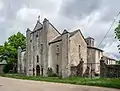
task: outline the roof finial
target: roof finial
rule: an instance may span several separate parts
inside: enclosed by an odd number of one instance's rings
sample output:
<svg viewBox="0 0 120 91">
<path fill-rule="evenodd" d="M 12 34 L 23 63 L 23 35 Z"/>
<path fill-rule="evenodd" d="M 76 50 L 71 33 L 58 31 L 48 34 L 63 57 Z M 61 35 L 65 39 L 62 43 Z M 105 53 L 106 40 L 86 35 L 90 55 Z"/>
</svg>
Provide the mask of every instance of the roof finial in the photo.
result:
<svg viewBox="0 0 120 91">
<path fill-rule="evenodd" d="M 38 17 L 38 22 L 40 22 L 40 14 Z"/>
</svg>

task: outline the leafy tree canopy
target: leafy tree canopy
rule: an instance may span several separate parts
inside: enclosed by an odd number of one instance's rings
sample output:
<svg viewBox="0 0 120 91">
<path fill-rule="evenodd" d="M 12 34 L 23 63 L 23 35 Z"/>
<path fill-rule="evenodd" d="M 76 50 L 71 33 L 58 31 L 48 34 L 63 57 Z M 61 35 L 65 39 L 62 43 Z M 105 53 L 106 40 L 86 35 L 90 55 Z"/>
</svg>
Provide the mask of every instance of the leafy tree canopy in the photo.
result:
<svg viewBox="0 0 120 91">
<path fill-rule="evenodd" d="M 17 50 L 19 46 L 23 49 L 25 49 L 26 45 L 26 38 L 22 33 L 18 32 L 18 33 L 13 35 L 9 37 L 7 42 L 6 42 L 2 45 L 0 45 L 0 61 L 5 60 L 8 62 L 6 63 L 10 63 L 15 64 L 17 61 Z"/>
<path fill-rule="evenodd" d="M 115 34 L 117 35 L 114 37 L 120 41 L 120 20 L 119 23 L 115 30 Z M 118 50 L 120 50 L 120 44 L 116 47 L 118 47 Z"/>
</svg>

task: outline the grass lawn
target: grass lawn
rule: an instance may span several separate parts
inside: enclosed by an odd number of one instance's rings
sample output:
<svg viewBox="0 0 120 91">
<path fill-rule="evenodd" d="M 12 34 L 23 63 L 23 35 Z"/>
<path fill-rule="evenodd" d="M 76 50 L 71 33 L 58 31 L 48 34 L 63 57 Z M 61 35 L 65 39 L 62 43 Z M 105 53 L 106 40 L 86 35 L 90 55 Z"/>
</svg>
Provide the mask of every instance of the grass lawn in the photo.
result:
<svg viewBox="0 0 120 91">
<path fill-rule="evenodd" d="M 38 76 L 40 77 L 32 76 L 24 76 L 16 74 L 4 74 L 0 76 L 13 78 L 20 79 L 30 80 L 41 81 L 53 82 L 60 83 L 66 83 L 73 84 L 82 85 L 97 86 L 103 87 L 116 88 L 120 89 L 120 77 L 119 79 L 117 78 L 94 78 L 90 79 L 92 78 L 87 78 L 73 77 L 66 78 L 52 77 L 46 77 Z"/>
</svg>

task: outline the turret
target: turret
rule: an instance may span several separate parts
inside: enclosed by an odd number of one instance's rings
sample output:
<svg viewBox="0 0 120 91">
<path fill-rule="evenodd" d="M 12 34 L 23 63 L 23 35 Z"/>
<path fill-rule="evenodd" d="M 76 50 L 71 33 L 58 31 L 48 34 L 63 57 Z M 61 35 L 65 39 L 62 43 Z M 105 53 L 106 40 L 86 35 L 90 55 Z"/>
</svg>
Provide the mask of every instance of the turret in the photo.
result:
<svg viewBox="0 0 120 91">
<path fill-rule="evenodd" d="M 94 47 L 94 38 L 90 37 L 87 37 L 86 40 L 88 46 Z"/>
</svg>

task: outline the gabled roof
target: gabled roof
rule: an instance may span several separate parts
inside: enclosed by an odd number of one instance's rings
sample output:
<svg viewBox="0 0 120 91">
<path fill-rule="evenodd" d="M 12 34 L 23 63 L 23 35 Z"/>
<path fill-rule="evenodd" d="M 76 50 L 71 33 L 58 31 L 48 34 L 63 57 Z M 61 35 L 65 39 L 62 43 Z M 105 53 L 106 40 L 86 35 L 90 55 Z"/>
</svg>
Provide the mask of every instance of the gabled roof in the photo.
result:
<svg viewBox="0 0 120 91">
<path fill-rule="evenodd" d="M 33 30 L 34 31 L 35 31 L 42 28 L 42 25 L 38 20 Z"/>
<path fill-rule="evenodd" d="M 77 32 L 79 32 L 83 38 L 86 43 L 86 40 L 83 35 L 81 31 L 80 30 L 79 28 L 78 30 L 76 30 L 70 33 L 70 37 L 74 36 Z"/>
<path fill-rule="evenodd" d="M 61 36 L 61 34 L 57 29 L 54 25 L 53 27 L 53 25 L 50 21 L 49 23 Z"/>
<path fill-rule="evenodd" d="M 73 36 L 78 32 L 79 32 L 83 38 L 85 41 L 85 39 L 80 30 L 79 28 L 78 30 L 72 31 L 74 32 L 69 32 L 66 30 L 62 31 L 64 32 L 59 36 L 58 36 L 50 42 L 49 43 L 49 44 L 57 42 L 62 40 L 62 34 L 64 34 L 69 33 L 71 38 Z M 86 41 L 85 42 L 86 44 Z"/>
<path fill-rule="evenodd" d="M 62 36 L 60 36 L 62 35 L 58 36 L 50 42 L 48 43 L 50 44 L 60 41 L 62 41 Z"/>
<path fill-rule="evenodd" d="M 70 32 L 70 37 L 71 37 L 76 34 L 79 30 L 74 30 L 76 31 Z"/>
</svg>

